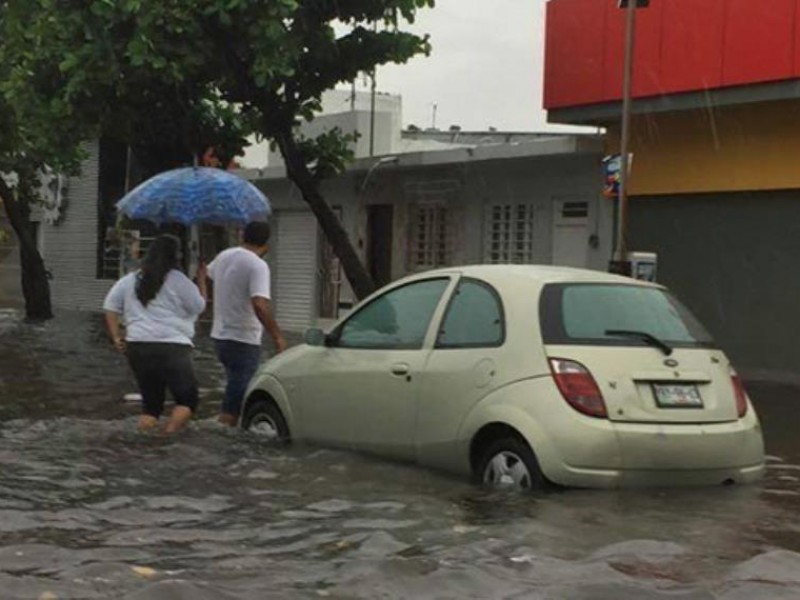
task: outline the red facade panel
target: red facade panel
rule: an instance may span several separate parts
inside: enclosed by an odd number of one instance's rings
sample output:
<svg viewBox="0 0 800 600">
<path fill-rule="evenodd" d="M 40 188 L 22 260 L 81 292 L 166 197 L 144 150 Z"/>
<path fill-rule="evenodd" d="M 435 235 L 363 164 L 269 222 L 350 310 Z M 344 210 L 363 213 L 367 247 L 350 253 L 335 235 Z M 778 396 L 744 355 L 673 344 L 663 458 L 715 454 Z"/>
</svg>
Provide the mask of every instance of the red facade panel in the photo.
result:
<svg viewBox="0 0 800 600">
<path fill-rule="evenodd" d="M 661 78 L 664 89 L 673 92 L 700 90 L 721 87 L 722 81 L 725 0 L 705 0 L 699 4 L 697 0 L 660 0 L 664 3 L 663 18 L 662 61 Z"/>
<path fill-rule="evenodd" d="M 794 62 L 793 77 L 800 77 L 800 0 L 796 0 L 795 16 L 794 23 L 794 38 L 793 42 L 794 54 Z"/>
<path fill-rule="evenodd" d="M 547 4 L 547 27 L 545 49 L 545 77 L 544 96 L 545 106 L 562 106 L 598 102 L 602 98 L 604 73 L 602 64 L 604 36 L 604 2 L 595 0 L 558 0 Z"/>
<path fill-rule="evenodd" d="M 661 58 L 661 37 L 663 2 L 652 2 L 648 10 L 640 10 L 636 16 L 636 38 L 633 80 L 633 94 L 638 97 L 658 94 L 664 91 L 660 80 Z M 604 101 L 619 100 L 622 96 L 626 15 L 626 11 L 618 9 L 618 0 L 604 0 L 606 5 L 606 18 L 604 68 L 605 73 L 603 95 Z"/>
<path fill-rule="evenodd" d="M 727 0 L 727 6 L 723 72 L 723 85 L 738 85 L 760 80 L 775 80 L 791 78 L 794 73 L 794 38 L 797 31 L 795 17 L 798 0 L 771 0 L 767 3 L 750 0 Z"/>
<path fill-rule="evenodd" d="M 650 0 L 650 7 L 637 9 L 637 29 L 633 93 L 636 98 L 800 78 L 800 0 Z M 617 0 L 549 0 L 547 8 L 545 84 L 545 107 L 550 108 L 584 105 L 618 100 L 621 96 L 624 47 L 625 11 L 617 8 Z"/>
</svg>

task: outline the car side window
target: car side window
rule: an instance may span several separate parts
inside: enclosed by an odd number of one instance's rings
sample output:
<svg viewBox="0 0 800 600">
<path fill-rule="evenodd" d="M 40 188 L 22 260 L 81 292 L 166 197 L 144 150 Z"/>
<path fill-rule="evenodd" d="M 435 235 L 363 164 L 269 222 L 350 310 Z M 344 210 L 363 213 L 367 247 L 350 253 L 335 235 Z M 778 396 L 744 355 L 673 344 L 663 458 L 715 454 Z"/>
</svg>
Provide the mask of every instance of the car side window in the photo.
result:
<svg viewBox="0 0 800 600">
<path fill-rule="evenodd" d="M 439 331 L 436 348 L 495 347 L 503 344 L 505 337 L 504 313 L 500 297 L 492 287 L 480 281 L 464 278 L 459 284 L 451 300 Z"/>
<path fill-rule="evenodd" d="M 375 299 L 345 322 L 340 331 L 336 346 L 348 348 L 393 349 L 417 349 L 421 348 L 433 314 L 445 290 L 450 282 L 448 277 L 414 282 L 399 288 L 394 289 Z"/>
</svg>

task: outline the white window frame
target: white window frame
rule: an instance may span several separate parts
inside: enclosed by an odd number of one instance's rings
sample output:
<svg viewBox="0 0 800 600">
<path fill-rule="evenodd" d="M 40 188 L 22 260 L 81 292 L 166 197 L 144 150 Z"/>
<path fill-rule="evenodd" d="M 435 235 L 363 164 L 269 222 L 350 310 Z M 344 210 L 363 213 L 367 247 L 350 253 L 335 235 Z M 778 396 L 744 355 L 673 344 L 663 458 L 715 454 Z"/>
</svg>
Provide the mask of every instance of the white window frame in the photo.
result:
<svg viewBox="0 0 800 600">
<path fill-rule="evenodd" d="M 461 181 L 447 177 L 407 182 L 404 191 L 407 202 L 408 210 L 406 267 L 408 272 L 417 272 L 453 265 L 461 251 L 458 236 L 458 229 L 461 218 L 459 203 L 463 186 Z"/>
<path fill-rule="evenodd" d="M 530 264 L 534 262 L 534 253 L 536 209 L 533 203 L 509 203 L 490 204 L 486 210 L 484 242 L 484 262 L 490 264 Z"/>
</svg>

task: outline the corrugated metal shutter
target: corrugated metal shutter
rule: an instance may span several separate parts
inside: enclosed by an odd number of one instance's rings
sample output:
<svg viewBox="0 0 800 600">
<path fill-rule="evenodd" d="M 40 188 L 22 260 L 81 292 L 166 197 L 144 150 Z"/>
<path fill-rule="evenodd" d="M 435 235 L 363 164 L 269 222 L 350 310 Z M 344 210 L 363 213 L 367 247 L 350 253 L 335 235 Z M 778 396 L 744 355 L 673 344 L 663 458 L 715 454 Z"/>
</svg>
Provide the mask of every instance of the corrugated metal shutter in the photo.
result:
<svg viewBox="0 0 800 600">
<path fill-rule="evenodd" d="M 309 212 L 281 211 L 272 218 L 276 221 L 274 247 L 272 260 L 274 297 L 276 317 L 281 328 L 288 331 L 300 332 L 312 325 L 316 316 L 317 306 L 317 280 L 318 232 L 316 218 Z"/>
<path fill-rule="evenodd" d="M 82 166 L 81 176 L 69 179 L 66 196 L 68 201 L 62 222 L 55 226 L 41 224 L 43 258 L 47 268 L 52 272 L 51 293 L 54 306 L 73 309 L 100 311 L 103 299 L 114 280 L 98 280 L 96 276 L 98 218 L 97 214 L 99 147 L 97 141 L 86 145 L 90 155 Z"/>
</svg>

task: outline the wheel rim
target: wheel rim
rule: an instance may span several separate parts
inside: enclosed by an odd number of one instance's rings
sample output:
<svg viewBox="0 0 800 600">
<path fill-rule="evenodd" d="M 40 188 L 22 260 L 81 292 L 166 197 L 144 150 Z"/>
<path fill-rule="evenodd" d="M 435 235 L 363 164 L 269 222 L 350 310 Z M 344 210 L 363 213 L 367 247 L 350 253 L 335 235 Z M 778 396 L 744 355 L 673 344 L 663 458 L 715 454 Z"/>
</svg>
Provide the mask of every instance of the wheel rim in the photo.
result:
<svg viewBox="0 0 800 600">
<path fill-rule="evenodd" d="M 278 428 L 273 418 L 266 414 L 261 413 L 254 416 L 250 424 L 249 430 L 255 434 L 268 439 L 279 439 L 280 437 Z"/>
<path fill-rule="evenodd" d="M 520 490 L 524 490 L 531 489 L 531 475 L 523 460 L 516 453 L 509 451 L 502 451 L 492 457 L 484 469 L 483 478 L 484 484 L 493 488 Z"/>
</svg>

